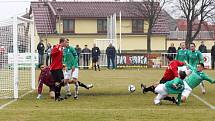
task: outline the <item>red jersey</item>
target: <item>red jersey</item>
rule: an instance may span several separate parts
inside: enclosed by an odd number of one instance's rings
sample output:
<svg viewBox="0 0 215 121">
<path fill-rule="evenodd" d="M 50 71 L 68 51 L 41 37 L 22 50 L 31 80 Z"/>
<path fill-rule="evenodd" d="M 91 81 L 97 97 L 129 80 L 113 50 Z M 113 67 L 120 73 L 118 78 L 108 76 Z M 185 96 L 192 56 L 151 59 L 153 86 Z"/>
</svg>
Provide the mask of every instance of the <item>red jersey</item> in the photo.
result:
<svg viewBox="0 0 215 121">
<path fill-rule="evenodd" d="M 56 70 L 64 68 L 63 67 L 62 61 L 63 57 L 63 49 L 61 45 L 59 44 L 58 44 L 52 49 L 51 54 L 52 62 L 50 66 L 50 70 Z"/>
<path fill-rule="evenodd" d="M 171 61 L 165 72 L 163 77 L 162 80 L 168 81 L 172 80 L 176 77 L 178 77 L 178 66 L 183 66 L 184 64 L 184 63 L 177 60 L 172 60 L 174 61 Z"/>
<path fill-rule="evenodd" d="M 51 79 L 50 69 L 51 68 L 47 67 L 42 71 L 41 72 L 39 76 L 38 92 L 38 94 L 40 94 L 42 93 L 43 84 L 44 84 L 49 87 L 53 87 L 55 82 L 54 82 L 52 78 Z"/>
</svg>

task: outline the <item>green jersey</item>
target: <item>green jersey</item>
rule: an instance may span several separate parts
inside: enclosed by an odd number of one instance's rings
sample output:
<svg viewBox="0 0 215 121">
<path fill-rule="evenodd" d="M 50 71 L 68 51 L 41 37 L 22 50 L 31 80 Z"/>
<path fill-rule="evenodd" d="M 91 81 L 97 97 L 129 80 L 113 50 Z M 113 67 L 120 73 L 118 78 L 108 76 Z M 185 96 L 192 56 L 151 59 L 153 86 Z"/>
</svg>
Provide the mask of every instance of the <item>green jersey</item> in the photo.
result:
<svg viewBox="0 0 215 121">
<path fill-rule="evenodd" d="M 189 50 L 187 56 L 188 54 L 188 63 L 192 66 L 196 68 L 197 66 L 197 64 L 202 63 L 204 63 L 204 59 L 201 52 L 197 50 L 193 51 Z"/>
<path fill-rule="evenodd" d="M 187 61 L 188 58 L 187 53 L 188 55 L 188 50 L 186 49 L 182 50 L 184 49 L 182 49 L 178 50 L 178 51 L 175 59 L 181 62 L 183 62 Z"/>
<path fill-rule="evenodd" d="M 165 86 L 167 90 L 168 94 L 177 94 L 182 93 L 182 92 L 184 89 L 184 85 L 183 80 L 182 80 L 179 78 L 175 78 L 174 80 L 168 81 L 165 83 Z M 176 84 L 177 88 L 173 87 L 174 84 L 175 86 Z"/>
<path fill-rule="evenodd" d="M 184 85 L 183 80 L 182 80 L 179 78 L 175 78 L 174 80 L 166 82 L 165 85 L 165 86 L 167 90 L 168 94 L 178 94 L 178 98 L 177 96 L 178 101 L 178 105 L 180 105 L 181 101 L 181 98 L 182 94 L 181 96 L 183 89 L 184 91 Z M 174 84 L 175 86 L 176 84 L 177 88 L 173 87 Z"/>
<path fill-rule="evenodd" d="M 211 83 L 215 83 L 215 80 L 214 80 L 208 76 L 208 75 L 203 72 L 200 72 L 196 70 L 197 69 L 192 66 L 188 64 L 188 66 L 192 71 L 192 72 L 186 79 L 187 85 L 188 83 L 189 87 L 193 89 L 197 86 L 204 80 L 205 80 Z"/>
<path fill-rule="evenodd" d="M 64 47 L 63 54 L 63 64 L 65 64 L 68 70 L 71 70 L 72 67 L 78 68 L 78 56 L 75 49 L 73 47 L 69 46 L 65 48 Z"/>
</svg>

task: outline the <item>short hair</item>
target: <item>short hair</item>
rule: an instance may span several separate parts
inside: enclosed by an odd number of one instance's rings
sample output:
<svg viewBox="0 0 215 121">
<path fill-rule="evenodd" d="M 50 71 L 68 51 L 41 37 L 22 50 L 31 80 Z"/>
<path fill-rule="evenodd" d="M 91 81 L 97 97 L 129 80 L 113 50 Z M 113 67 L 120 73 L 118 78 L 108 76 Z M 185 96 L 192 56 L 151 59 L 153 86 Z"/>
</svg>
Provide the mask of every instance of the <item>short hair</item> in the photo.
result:
<svg viewBox="0 0 215 121">
<path fill-rule="evenodd" d="M 166 58 L 171 61 L 174 59 L 172 55 L 167 55 Z"/>
<path fill-rule="evenodd" d="M 39 68 L 44 64 L 39 64 L 38 67 Z"/>
<path fill-rule="evenodd" d="M 204 68 L 204 64 L 202 63 L 197 64 L 200 65 Z"/>
<path fill-rule="evenodd" d="M 186 78 L 186 72 L 184 71 L 179 71 L 180 80 L 181 78 L 182 80 Z"/>
<path fill-rule="evenodd" d="M 83 45 L 86 46 L 88 45 Z"/>
<path fill-rule="evenodd" d="M 60 43 L 61 43 L 65 41 L 65 38 L 60 38 L 59 44 Z"/>
<path fill-rule="evenodd" d="M 195 43 L 191 42 L 193 43 L 191 43 L 188 45 L 194 44 L 192 45 L 196 46 Z"/>
<path fill-rule="evenodd" d="M 68 37 L 66 40 L 69 41 Z"/>
</svg>

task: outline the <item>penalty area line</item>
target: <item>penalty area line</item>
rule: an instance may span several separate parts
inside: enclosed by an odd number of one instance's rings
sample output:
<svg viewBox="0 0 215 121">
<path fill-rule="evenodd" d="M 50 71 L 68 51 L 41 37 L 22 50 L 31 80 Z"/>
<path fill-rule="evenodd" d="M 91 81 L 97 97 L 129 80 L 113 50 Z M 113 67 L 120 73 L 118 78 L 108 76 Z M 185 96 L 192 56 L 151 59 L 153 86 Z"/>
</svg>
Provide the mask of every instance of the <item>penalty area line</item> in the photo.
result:
<svg viewBox="0 0 215 121">
<path fill-rule="evenodd" d="M 14 99 L 0 106 L 0 110 L 4 109 L 4 108 L 13 103 L 17 101 L 19 99 Z M 30 93 L 31 93 L 35 90 L 30 90 L 32 91 L 29 91 L 20 96 L 20 98 L 22 98 Z"/>
<path fill-rule="evenodd" d="M 202 102 L 207 106 L 212 109 L 215 110 L 215 106 L 214 106 L 206 101 L 200 97 L 196 95 L 193 93 L 190 94 L 195 97 L 197 99 Z"/>
</svg>

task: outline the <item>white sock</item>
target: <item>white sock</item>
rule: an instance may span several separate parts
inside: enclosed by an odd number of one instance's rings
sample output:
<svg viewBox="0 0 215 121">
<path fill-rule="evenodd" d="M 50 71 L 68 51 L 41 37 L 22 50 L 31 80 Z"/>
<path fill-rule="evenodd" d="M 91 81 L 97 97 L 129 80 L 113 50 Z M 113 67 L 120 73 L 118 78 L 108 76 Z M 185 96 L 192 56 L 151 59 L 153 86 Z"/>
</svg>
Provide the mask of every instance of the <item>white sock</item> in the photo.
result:
<svg viewBox="0 0 215 121">
<path fill-rule="evenodd" d="M 66 87 L 66 92 L 69 93 L 70 91 L 70 86 L 67 82 Z"/>
<path fill-rule="evenodd" d="M 201 91 L 205 93 L 206 89 L 205 91 L 204 83 L 202 82 L 200 83 Z"/>
<path fill-rule="evenodd" d="M 161 101 L 165 96 L 166 95 L 157 94 L 157 95 L 154 100 L 155 105 L 156 104 L 159 104 Z"/>
<path fill-rule="evenodd" d="M 75 85 L 75 98 L 78 94 L 78 90 L 79 86 L 78 85 L 78 81 Z"/>
</svg>

